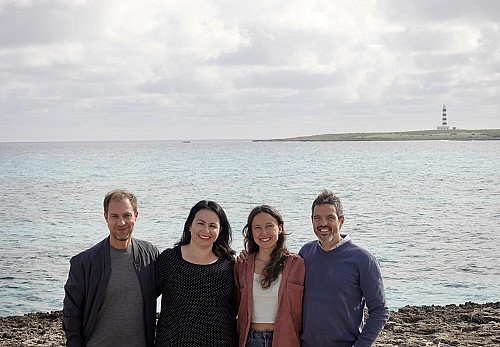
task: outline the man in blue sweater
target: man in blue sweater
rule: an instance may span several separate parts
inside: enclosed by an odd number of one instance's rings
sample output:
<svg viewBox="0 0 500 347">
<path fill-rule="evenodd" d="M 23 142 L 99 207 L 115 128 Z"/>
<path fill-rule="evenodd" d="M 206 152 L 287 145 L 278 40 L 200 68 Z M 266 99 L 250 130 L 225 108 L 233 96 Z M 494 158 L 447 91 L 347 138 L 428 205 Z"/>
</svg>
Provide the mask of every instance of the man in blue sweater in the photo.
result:
<svg viewBox="0 0 500 347">
<path fill-rule="evenodd" d="M 312 221 L 314 232 L 318 239 L 307 243 L 302 247 L 299 253 L 305 260 L 306 267 L 305 286 L 303 304 L 303 332 L 301 336 L 303 347 L 351 347 L 372 346 L 389 318 L 389 311 L 387 306 L 384 286 L 378 261 L 372 254 L 353 243 L 348 235 L 339 233 L 344 221 L 343 207 L 338 197 L 328 190 L 323 190 L 312 204 Z M 369 317 L 364 321 L 364 306 L 368 308 Z"/>
</svg>

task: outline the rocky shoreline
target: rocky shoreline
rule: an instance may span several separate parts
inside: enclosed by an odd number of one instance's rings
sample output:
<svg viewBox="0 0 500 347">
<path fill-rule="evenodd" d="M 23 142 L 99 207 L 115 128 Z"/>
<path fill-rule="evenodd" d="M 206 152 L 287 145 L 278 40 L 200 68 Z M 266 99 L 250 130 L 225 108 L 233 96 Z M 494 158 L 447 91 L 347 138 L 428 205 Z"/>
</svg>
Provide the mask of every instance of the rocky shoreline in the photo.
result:
<svg viewBox="0 0 500 347">
<path fill-rule="evenodd" d="M 431 306 L 406 306 L 396 311 L 391 313 L 391 317 L 374 346 L 376 347 L 395 346 L 407 347 L 414 346 L 500 346 L 500 302 L 481 304 L 469 302 L 461 305 Z M 10 347 L 27 346 L 64 346 L 64 337 L 61 327 L 61 311 L 55 311 L 50 313 L 32 313 L 21 316 L 0 317 L 0 346 Z"/>
</svg>

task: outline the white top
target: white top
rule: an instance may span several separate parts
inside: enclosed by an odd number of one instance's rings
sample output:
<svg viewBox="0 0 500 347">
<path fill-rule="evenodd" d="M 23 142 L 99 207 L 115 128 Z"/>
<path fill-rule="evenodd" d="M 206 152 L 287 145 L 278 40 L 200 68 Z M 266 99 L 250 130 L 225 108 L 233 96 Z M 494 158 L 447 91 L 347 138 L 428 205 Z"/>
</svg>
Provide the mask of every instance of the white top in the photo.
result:
<svg viewBox="0 0 500 347">
<path fill-rule="evenodd" d="M 276 281 L 274 281 L 270 287 L 264 290 L 261 286 L 260 281 L 260 274 L 254 273 L 253 288 L 252 312 L 251 323 L 274 323 L 275 321 L 278 308 L 278 291 L 280 286 L 282 275 L 279 275 Z"/>
</svg>

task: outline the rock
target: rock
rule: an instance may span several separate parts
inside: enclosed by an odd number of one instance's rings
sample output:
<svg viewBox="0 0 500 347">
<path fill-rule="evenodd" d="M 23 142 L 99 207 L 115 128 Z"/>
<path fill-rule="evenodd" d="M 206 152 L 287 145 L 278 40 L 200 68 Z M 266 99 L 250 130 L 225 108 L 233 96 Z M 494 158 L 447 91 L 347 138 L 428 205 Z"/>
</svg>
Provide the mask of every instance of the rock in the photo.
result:
<svg viewBox="0 0 500 347">
<path fill-rule="evenodd" d="M 481 304 L 469 302 L 461 305 L 431 306 L 406 306 L 392 313 L 390 318 L 374 346 L 379 347 L 397 346 L 402 347 L 425 346 L 439 347 L 460 346 L 491 346 L 500 345 L 500 302 Z M 62 329 L 62 314 L 60 310 L 48 313 L 30 313 L 22 316 L 0 317 L 0 345 L 6 347 L 33 346 L 65 346 L 65 341 Z"/>
<path fill-rule="evenodd" d="M 500 340 L 500 302 L 481 304 L 469 302 L 460 305 L 432 306 L 424 306 L 416 307 L 406 306 L 395 312 L 391 312 L 391 316 L 383 331 L 374 345 L 375 347 L 396 346 L 437 346 L 441 347 L 454 346 L 491 346 L 498 345 Z"/>
</svg>

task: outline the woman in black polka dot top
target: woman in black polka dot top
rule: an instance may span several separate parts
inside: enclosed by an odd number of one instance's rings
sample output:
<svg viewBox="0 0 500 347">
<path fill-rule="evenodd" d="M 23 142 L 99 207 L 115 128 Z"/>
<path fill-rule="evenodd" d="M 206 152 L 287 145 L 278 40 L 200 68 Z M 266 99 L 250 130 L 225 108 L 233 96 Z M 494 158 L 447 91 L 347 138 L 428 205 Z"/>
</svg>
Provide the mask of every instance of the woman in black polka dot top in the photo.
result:
<svg viewBox="0 0 500 347">
<path fill-rule="evenodd" d="M 212 201 L 202 200 L 192 208 L 186 221 L 181 239 L 175 246 L 162 252 L 155 264 L 156 287 L 158 294 L 162 294 L 161 311 L 157 325 L 155 346 L 162 347 L 168 346 L 183 347 L 231 347 L 239 345 L 236 329 L 236 306 L 233 294 L 234 280 L 233 276 L 234 256 L 235 252 L 231 249 L 232 231 L 224 211 L 218 204 Z"/>
</svg>

